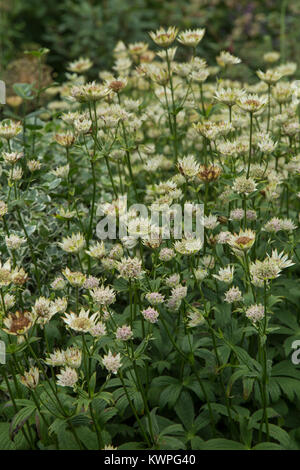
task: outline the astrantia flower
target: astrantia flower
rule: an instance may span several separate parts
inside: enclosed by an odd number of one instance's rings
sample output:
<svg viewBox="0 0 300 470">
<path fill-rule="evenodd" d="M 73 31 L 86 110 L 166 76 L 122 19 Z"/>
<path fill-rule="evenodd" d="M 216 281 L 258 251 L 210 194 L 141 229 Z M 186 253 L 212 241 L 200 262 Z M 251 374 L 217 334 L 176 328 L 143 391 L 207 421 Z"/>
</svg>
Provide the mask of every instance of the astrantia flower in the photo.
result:
<svg viewBox="0 0 300 470">
<path fill-rule="evenodd" d="M 209 269 L 213 269 L 215 265 L 215 259 L 212 255 L 209 255 L 202 257 L 201 262 L 205 267 L 205 268 Z"/>
<path fill-rule="evenodd" d="M 162 243 L 162 239 L 161 230 L 160 229 L 155 227 L 156 226 L 152 226 L 150 229 L 150 234 L 142 237 L 142 244 L 146 246 L 153 249 L 157 249 L 161 244 Z"/>
<path fill-rule="evenodd" d="M 3 329 L 7 334 L 19 336 L 24 335 L 31 327 L 33 323 L 29 311 L 17 311 L 14 313 L 10 313 L 3 319 L 3 323 L 5 327 Z"/>
<path fill-rule="evenodd" d="M 82 234 L 80 233 L 75 233 L 77 234 L 73 234 L 69 237 L 67 237 L 63 238 L 62 242 L 57 243 L 65 252 L 70 253 L 77 253 L 83 248 L 85 244 L 85 240 Z"/>
<path fill-rule="evenodd" d="M 256 94 L 246 94 L 248 95 L 243 95 L 238 98 L 236 102 L 237 105 L 242 109 L 250 113 L 256 113 L 260 111 L 266 104 L 268 100 L 267 96 L 259 96 Z"/>
<path fill-rule="evenodd" d="M 66 310 L 68 305 L 68 301 L 66 297 L 62 297 L 61 299 L 60 297 L 51 302 L 56 310 L 57 313 L 64 313 Z"/>
<path fill-rule="evenodd" d="M 203 28 L 199 28 L 194 30 L 189 29 L 179 33 L 177 39 L 180 43 L 186 46 L 192 47 L 194 48 L 199 44 L 203 37 L 205 33 L 205 29 Z"/>
<path fill-rule="evenodd" d="M 155 323 L 158 321 L 159 313 L 158 311 L 151 307 L 148 308 L 141 311 L 143 312 L 141 312 L 145 320 L 149 321 L 151 323 Z"/>
<path fill-rule="evenodd" d="M 66 360 L 65 357 L 65 352 L 58 349 L 55 349 L 53 353 L 49 353 L 48 357 L 45 359 L 45 363 L 53 367 L 59 367 L 65 365 Z"/>
<path fill-rule="evenodd" d="M 212 182 L 218 179 L 221 173 L 221 168 L 215 165 L 211 165 L 207 166 L 201 165 L 198 173 L 197 176 L 201 181 L 206 182 Z"/>
<path fill-rule="evenodd" d="M 84 285 L 86 278 L 86 277 L 83 273 L 79 272 L 71 272 L 69 268 L 67 266 L 66 269 L 62 271 L 63 274 L 69 282 L 73 287 L 81 287 Z"/>
<path fill-rule="evenodd" d="M 229 88 L 219 88 L 215 93 L 214 98 L 218 101 L 228 106 L 232 106 L 237 102 L 235 101 L 245 94 L 244 90 Z"/>
<path fill-rule="evenodd" d="M 241 63 L 241 59 L 237 57 L 233 56 L 233 55 L 226 51 L 221 51 L 221 53 L 216 58 L 216 60 L 219 66 L 224 67 L 228 66 L 229 65 L 235 65 Z"/>
<path fill-rule="evenodd" d="M 253 262 L 250 266 L 250 273 L 255 282 L 256 281 L 260 281 L 262 282 L 277 278 L 280 274 L 281 270 L 280 271 L 279 265 L 270 258 L 267 258 L 263 261 L 256 260 L 254 263 Z"/>
<path fill-rule="evenodd" d="M 117 339 L 123 341 L 127 341 L 133 337 L 133 333 L 130 326 L 126 325 L 121 326 L 123 327 L 118 327 L 115 334 L 116 338 Z"/>
<path fill-rule="evenodd" d="M 74 143 L 75 141 L 75 137 L 73 133 L 69 132 L 62 134 L 56 134 L 54 138 L 57 143 L 62 146 L 67 148 L 71 147 Z"/>
<path fill-rule="evenodd" d="M 207 79 L 210 73 L 208 68 L 203 68 L 205 69 L 196 70 L 192 70 L 191 75 L 191 77 L 192 81 L 200 83 L 204 83 Z"/>
<path fill-rule="evenodd" d="M 283 76 L 283 75 L 279 70 L 274 68 L 275 69 L 270 69 L 265 72 L 264 72 L 260 70 L 256 71 L 257 75 L 260 79 L 261 80 L 270 85 L 274 84 L 280 80 Z"/>
<path fill-rule="evenodd" d="M 90 102 L 95 102 L 100 100 L 107 96 L 111 91 L 108 87 L 102 84 L 98 84 L 94 81 L 84 85 L 74 86 L 71 90 L 71 96 L 77 101 L 81 103 Z"/>
<path fill-rule="evenodd" d="M 233 186 L 233 190 L 239 194 L 248 195 L 255 191 L 256 189 L 256 185 L 255 181 L 251 178 L 248 178 L 244 176 L 240 176 L 235 179 L 234 182 Z"/>
<path fill-rule="evenodd" d="M 100 259 L 105 256 L 106 250 L 105 251 L 105 246 L 103 241 L 99 242 L 98 242 L 90 247 L 89 250 L 86 250 L 86 253 L 90 256 L 97 259 Z"/>
<path fill-rule="evenodd" d="M 180 275 L 178 274 L 173 274 L 171 275 L 165 279 L 165 282 L 168 287 L 173 287 L 177 286 L 180 282 Z"/>
<path fill-rule="evenodd" d="M 41 169 L 41 162 L 40 162 L 37 160 L 29 160 L 27 163 L 27 167 L 31 173 L 32 173 Z"/>
<path fill-rule="evenodd" d="M 3 152 L 2 155 L 3 158 L 6 163 L 13 165 L 19 160 L 23 157 L 23 153 L 19 152 Z"/>
<path fill-rule="evenodd" d="M 109 287 L 104 287 L 103 285 L 100 287 L 96 288 L 91 291 L 91 295 L 94 301 L 98 304 L 104 306 L 108 306 L 115 302 L 116 300 L 116 294 L 114 290 Z"/>
<path fill-rule="evenodd" d="M 217 123 L 207 120 L 202 122 L 193 124 L 194 129 L 200 134 L 207 139 L 214 141 L 218 136 L 219 134 L 219 130 L 216 124 Z"/>
<path fill-rule="evenodd" d="M 282 82 L 278 82 L 272 89 L 272 94 L 276 101 L 280 104 L 282 104 L 290 102 L 293 96 L 294 92 L 294 91 L 290 83 Z"/>
<path fill-rule="evenodd" d="M 62 277 L 57 277 L 51 284 L 51 288 L 55 290 L 62 290 L 66 286 L 66 282 L 65 281 Z"/>
<path fill-rule="evenodd" d="M 128 49 L 130 54 L 134 56 L 136 55 L 139 56 L 143 54 L 147 51 L 149 46 L 147 43 L 141 42 L 136 42 L 128 45 Z"/>
<path fill-rule="evenodd" d="M 216 239 L 217 243 L 222 244 L 227 244 L 231 236 L 231 233 L 227 231 L 222 231 L 217 234 Z"/>
<path fill-rule="evenodd" d="M 144 272 L 142 268 L 142 261 L 138 258 L 137 257 L 131 258 L 127 258 L 123 257 L 120 261 L 116 263 L 116 266 L 119 272 L 119 276 L 129 280 L 132 279 L 138 279 L 143 276 Z"/>
<path fill-rule="evenodd" d="M 300 131 L 300 125 L 298 121 L 289 121 L 285 123 L 283 123 L 282 128 L 282 134 L 292 137 L 299 133 Z"/>
<path fill-rule="evenodd" d="M 8 212 L 8 208 L 5 202 L 0 200 L 0 218 L 2 217 Z"/>
<path fill-rule="evenodd" d="M 279 269 L 281 270 L 292 266 L 296 264 L 292 262 L 284 252 L 278 253 L 277 249 L 274 250 L 272 250 L 272 252 L 271 256 L 267 255 L 272 261 L 272 262 L 276 263 Z"/>
<path fill-rule="evenodd" d="M 84 285 L 82 286 L 86 289 L 93 289 L 99 287 L 99 279 L 93 276 L 88 276 L 85 281 Z"/>
<path fill-rule="evenodd" d="M 187 286 L 177 285 L 171 291 L 171 295 L 167 303 L 167 308 L 172 311 L 176 311 L 179 310 L 181 303 L 182 300 L 186 297 L 187 293 Z"/>
<path fill-rule="evenodd" d="M 4 302 L 6 310 L 8 310 L 12 308 L 15 305 L 16 301 L 15 296 L 8 293 L 4 295 Z"/>
<path fill-rule="evenodd" d="M 208 272 L 207 269 L 203 268 L 199 268 L 195 270 L 194 271 L 194 275 L 197 281 L 202 281 L 208 276 Z"/>
<path fill-rule="evenodd" d="M 204 317 L 203 312 L 197 309 L 192 309 L 194 310 L 189 310 L 187 313 L 188 321 L 188 325 L 190 328 L 198 326 L 204 323 L 205 322 L 205 318 Z"/>
<path fill-rule="evenodd" d="M 200 239 L 194 238 L 190 238 L 192 239 L 184 239 L 180 241 L 176 241 L 174 245 L 175 251 L 183 255 L 192 255 L 198 253 L 201 249 L 203 245 L 203 241 Z"/>
<path fill-rule="evenodd" d="M 76 119 L 75 118 L 74 125 L 75 129 L 78 135 L 84 135 L 90 132 L 92 128 L 92 122 L 91 120 L 84 117 L 80 117 Z"/>
<path fill-rule="evenodd" d="M 7 248 L 14 250 L 19 249 L 21 245 L 25 243 L 26 241 L 27 240 L 23 237 L 19 237 L 18 235 L 12 234 L 10 236 L 6 236 L 5 239 L 5 241 Z"/>
<path fill-rule="evenodd" d="M 157 30 L 155 31 L 157 32 L 150 32 L 149 34 L 152 39 L 158 46 L 163 47 L 169 47 L 174 41 L 175 40 L 178 33 L 178 29 L 177 28 L 172 26 L 173 27 L 170 27 L 166 30 L 162 27 Z"/>
<path fill-rule="evenodd" d="M 124 253 L 124 251 L 122 246 L 120 243 L 116 243 L 111 249 L 109 253 L 109 257 L 113 259 L 117 260 L 121 259 Z"/>
<path fill-rule="evenodd" d="M 22 168 L 18 166 L 14 166 L 12 170 L 9 174 L 9 180 L 12 181 L 18 181 L 22 178 L 23 174 L 23 172 Z"/>
<path fill-rule="evenodd" d="M 67 326 L 75 331 L 83 333 L 85 333 L 89 332 L 89 330 L 95 326 L 97 318 L 98 318 L 98 313 L 95 313 L 90 316 L 89 315 L 89 310 L 85 310 L 82 308 L 78 315 L 73 312 L 69 314 L 65 313 L 65 317 L 62 317 Z"/>
<path fill-rule="evenodd" d="M 264 306 L 261 304 L 255 304 L 251 306 L 246 310 L 246 317 L 250 320 L 255 324 L 256 323 L 264 318 Z"/>
<path fill-rule="evenodd" d="M 187 288 L 186 286 L 178 285 L 171 290 L 171 295 L 174 299 L 179 300 L 181 300 L 186 297 L 187 293 Z"/>
<path fill-rule="evenodd" d="M 264 54 L 263 57 L 264 61 L 268 63 L 272 63 L 278 61 L 280 57 L 280 55 L 279 53 L 275 51 L 271 51 Z"/>
<path fill-rule="evenodd" d="M 56 176 L 60 178 L 65 178 L 65 180 L 68 176 L 70 168 L 68 163 L 67 165 L 58 167 L 56 169 L 52 170 L 52 173 Z"/>
<path fill-rule="evenodd" d="M 160 304 L 164 302 L 164 296 L 158 292 L 157 292 L 146 293 L 145 297 L 148 301 L 150 304 L 155 306 Z"/>
<path fill-rule="evenodd" d="M 67 68 L 72 72 L 77 73 L 82 73 L 88 70 L 92 67 L 93 63 L 92 62 L 89 58 L 85 58 L 81 57 L 79 59 L 69 63 Z"/>
<path fill-rule="evenodd" d="M 220 268 L 218 275 L 215 274 L 212 276 L 219 280 L 226 283 L 231 283 L 233 280 L 234 271 L 234 267 L 232 266 L 227 266 L 224 268 Z"/>
<path fill-rule="evenodd" d="M 174 258 L 176 255 L 173 249 L 167 248 L 162 248 L 160 251 L 159 255 L 159 259 L 162 261 L 167 262 Z"/>
<path fill-rule="evenodd" d="M 79 348 L 73 347 L 69 347 L 71 348 L 67 348 L 64 354 L 65 356 L 66 365 L 68 366 L 76 369 L 80 367 L 81 366 L 82 356 L 82 352 Z"/>
<path fill-rule="evenodd" d="M 117 373 L 122 364 L 121 363 L 121 357 L 119 353 L 118 354 L 114 353 L 114 354 L 110 351 L 109 350 L 108 354 L 103 356 L 102 362 L 105 368 L 110 372 L 114 374 L 118 374 Z"/>
<path fill-rule="evenodd" d="M 272 232 L 275 233 L 281 230 L 282 224 L 282 220 L 276 217 L 270 219 L 264 226 L 262 230 L 264 230 L 268 232 Z"/>
<path fill-rule="evenodd" d="M 1 260 L 0 263 L 0 286 L 6 286 L 10 284 L 12 280 L 11 273 L 11 263 L 9 258 L 2 266 Z"/>
<path fill-rule="evenodd" d="M 106 332 L 106 327 L 104 323 L 100 321 L 97 322 L 97 323 L 93 325 L 89 331 L 89 332 L 93 337 L 100 338 L 106 335 L 107 331 Z"/>
<path fill-rule="evenodd" d="M 151 223 L 149 219 L 145 217 L 136 217 L 128 221 L 128 225 L 127 225 L 129 236 L 136 237 L 141 237 L 149 235 L 151 232 Z"/>
<path fill-rule="evenodd" d="M 47 298 L 43 297 L 38 297 L 40 298 L 36 299 L 35 303 L 32 309 L 32 314 L 33 318 L 40 324 L 43 325 L 49 322 L 53 316 L 57 313 L 57 308 L 54 302 Z"/>
<path fill-rule="evenodd" d="M 297 227 L 291 219 L 286 219 L 288 218 L 281 220 L 281 229 L 285 231 L 292 231 L 296 229 L 297 229 Z"/>
<path fill-rule="evenodd" d="M 112 80 L 108 82 L 107 83 L 108 88 L 115 92 L 115 93 L 119 93 L 121 91 L 126 87 L 127 83 L 127 79 L 122 77 L 118 77 L 118 78 Z"/>
<path fill-rule="evenodd" d="M 195 177 L 199 170 L 199 166 L 198 162 L 196 162 L 194 157 L 193 155 L 189 155 L 181 159 L 178 160 L 177 166 L 181 174 L 182 174 L 187 178 L 191 178 Z"/>
<path fill-rule="evenodd" d="M 60 374 L 57 375 L 57 385 L 64 387 L 69 387 L 74 388 L 74 387 L 78 380 L 78 375 L 75 369 L 70 367 L 66 367 L 63 369 L 61 369 Z"/>
<path fill-rule="evenodd" d="M 238 208 L 230 211 L 229 221 L 230 220 L 234 220 L 239 221 L 243 219 L 244 215 L 244 210 L 240 208 Z"/>
<path fill-rule="evenodd" d="M 282 64 L 276 67 L 276 70 L 284 76 L 286 76 L 293 75 L 297 69 L 297 63 L 291 62 L 283 64 Z"/>
<path fill-rule="evenodd" d="M 23 268 L 15 267 L 13 271 L 11 273 L 11 280 L 13 284 L 20 286 L 24 285 L 27 281 L 28 279 L 28 275 Z M 1 274 L 1 269 L 0 272 Z"/>
<path fill-rule="evenodd" d="M 4 121 L 0 122 L 0 137 L 4 138 L 8 140 L 14 137 L 19 134 L 22 130 L 22 126 L 20 122 L 18 120 L 18 122 L 6 120 L 7 121 Z"/>
<path fill-rule="evenodd" d="M 242 294 L 239 288 L 232 286 L 227 292 L 226 290 L 224 301 L 231 304 L 231 303 L 238 302 L 242 300 Z"/>
<path fill-rule="evenodd" d="M 39 382 L 39 369 L 36 367 L 32 367 L 28 370 L 30 371 L 24 371 L 24 375 L 20 377 L 20 381 L 23 385 L 27 387 L 27 388 L 34 389 L 36 388 Z"/>
<path fill-rule="evenodd" d="M 251 248 L 255 241 L 255 234 L 256 233 L 251 230 L 240 230 L 239 234 L 232 234 L 228 243 L 233 249 L 240 251 L 247 251 Z"/>
<path fill-rule="evenodd" d="M 204 217 L 204 227 L 208 229 L 212 230 L 218 226 L 219 224 L 218 217 L 213 215 L 209 215 Z"/>
<path fill-rule="evenodd" d="M 263 152 L 268 154 L 273 153 L 277 146 L 277 142 L 274 142 L 268 133 L 261 132 L 256 135 L 257 141 L 257 145 L 259 149 Z"/>
</svg>

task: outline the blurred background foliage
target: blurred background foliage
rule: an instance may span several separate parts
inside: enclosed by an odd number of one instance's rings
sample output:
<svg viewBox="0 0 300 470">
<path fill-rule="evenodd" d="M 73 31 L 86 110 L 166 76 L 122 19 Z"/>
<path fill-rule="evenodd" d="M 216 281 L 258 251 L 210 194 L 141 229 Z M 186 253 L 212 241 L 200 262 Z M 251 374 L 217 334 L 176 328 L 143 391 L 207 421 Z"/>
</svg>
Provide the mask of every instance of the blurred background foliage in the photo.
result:
<svg viewBox="0 0 300 470">
<path fill-rule="evenodd" d="M 0 63 L 2 72 L 8 67 L 13 68 L 15 77 L 19 66 L 13 62 L 24 56 L 22 52 L 27 49 L 46 47 L 52 51 L 47 58 L 48 65 L 59 75 L 65 70 L 66 63 L 81 56 L 87 56 L 93 60 L 95 66 L 91 72 L 91 78 L 96 77 L 99 69 L 108 68 L 112 65 L 112 50 L 119 39 L 128 43 L 147 39 L 147 32 L 161 26 L 176 25 L 182 28 L 207 27 L 206 37 L 199 49 L 199 54 L 203 54 L 212 63 L 219 49 L 227 49 L 242 58 L 246 68 L 255 69 L 261 66 L 263 53 L 272 50 L 281 50 L 283 60 L 299 61 L 300 21 L 300 0 L 153 0 L 54 0 L 43 2 L 39 0 L 0 0 L 0 37 L 1 52 Z M 24 75 L 24 63 L 21 67 Z"/>
</svg>

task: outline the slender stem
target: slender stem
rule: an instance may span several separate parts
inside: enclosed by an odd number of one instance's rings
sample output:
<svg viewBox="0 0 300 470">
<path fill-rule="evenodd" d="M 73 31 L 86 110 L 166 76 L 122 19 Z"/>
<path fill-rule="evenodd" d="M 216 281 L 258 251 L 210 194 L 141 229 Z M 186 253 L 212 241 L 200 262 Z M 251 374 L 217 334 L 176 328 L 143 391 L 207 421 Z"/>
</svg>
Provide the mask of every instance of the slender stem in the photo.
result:
<svg viewBox="0 0 300 470">
<path fill-rule="evenodd" d="M 252 142 L 253 124 L 253 114 L 251 111 L 250 116 L 250 127 L 249 144 L 249 148 L 248 165 L 247 174 L 247 178 L 249 178 L 251 162 L 252 154 Z"/>
</svg>

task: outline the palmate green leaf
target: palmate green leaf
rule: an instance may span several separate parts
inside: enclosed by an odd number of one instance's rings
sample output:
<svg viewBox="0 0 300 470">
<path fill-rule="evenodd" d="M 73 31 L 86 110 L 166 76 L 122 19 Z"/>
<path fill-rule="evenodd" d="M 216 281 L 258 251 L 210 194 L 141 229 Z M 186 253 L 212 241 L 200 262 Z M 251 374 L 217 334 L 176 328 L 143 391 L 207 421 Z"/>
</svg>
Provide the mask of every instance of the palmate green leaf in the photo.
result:
<svg viewBox="0 0 300 470">
<path fill-rule="evenodd" d="M 197 432 L 209 425 L 210 425 L 211 422 L 208 410 L 203 410 L 197 417 L 194 422 L 193 427 L 195 430 Z"/>
<path fill-rule="evenodd" d="M 284 447 L 278 444 L 271 442 L 263 442 L 259 444 L 257 444 L 254 448 L 253 446 L 252 450 L 269 450 L 271 451 L 276 450 L 284 450 Z"/>
<path fill-rule="evenodd" d="M 180 449 L 184 450 L 186 447 L 184 443 L 180 440 L 174 437 L 168 436 L 162 436 L 158 438 L 158 450 L 180 450 Z"/>
<path fill-rule="evenodd" d="M 231 344 L 225 337 L 224 339 L 225 343 L 232 349 L 236 356 L 239 360 L 241 364 L 247 366 L 247 367 L 251 372 L 256 373 L 258 377 L 260 375 L 257 373 L 261 373 L 261 366 L 259 362 L 258 362 L 249 355 L 245 350 L 238 346 Z"/>
<path fill-rule="evenodd" d="M 242 443 L 231 440 L 224 439 L 220 438 L 221 439 L 212 439 L 208 441 L 204 442 L 199 445 L 199 450 L 248 450 L 246 446 Z"/>
<path fill-rule="evenodd" d="M 0 450 L 15 450 L 16 448 L 15 443 L 11 440 L 10 435 L 10 424 L 8 423 L 0 423 Z"/>
<path fill-rule="evenodd" d="M 121 444 L 118 448 L 118 450 L 142 450 L 146 448 L 145 444 L 144 444 L 141 442 L 128 442 L 124 444 Z"/>
<path fill-rule="evenodd" d="M 195 416 L 193 401 L 189 393 L 183 390 L 175 405 L 174 409 L 177 415 L 181 421 L 186 430 L 190 430 L 193 426 L 194 422 L 194 414 Z"/>
<path fill-rule="evenodd" d="M 279 442 L 282 447 L 286 450 L 291 450 L 295 448 L 292 440 L 287 432 L 283 429 L 276 425 L 269 423 L 269 432 L 271 437 Z M 255 429 L 259 429 L 260 425 L 258 423 L 253 426 Z M 265 426 L 264 424 L 262 429 L 265 434 L 266 430 L 265 432 Z"/>
<path fill-rule="evenodd" d="M 61 430 L 65 429 L 67 424 L 65 419 L 56 418 L 53 422 L 49 427 L 49 435 L 51 436 L 53 433 L 57 435 Z"/>
<path fill-rule="evenodd" d="M 159 403 L 162 408 L 166 405 L 170 408 L 174 407 L 178 399 L 183 388 L 183 384 L 178 383 L 177 384 L 168 386 L 161 392 L 159 400 Z"/>
<path fill-rule="evenodd" d="M 263 414 L 264 410 L 262 409 L 255 411 L 249 420 L 248 425 L 249 429 L 250 428 L 254 427 L 257 423 L 261 421 L 263 417 Z M 278 417 L 280 416 L 278 412 L 272 408 L 268 407 L 267 409 L 268 419 Z"/>
<path fill-rule="evenodd" d="M 296 368 L 295 367 L 290 361 L 281 361 L 273 366 L 272 371 L 272 377 L 279 377 L 284 376 L 294 378 L 300 380 L 300 370 Z"/>
<path fill-rule="evenodd" d="M 76 440 L 72 432 L 66 429 L 64 429 L 58 431 L 57 435 L 59 450 L 80 450 L 80 446 L 78 442 Z"/>
<path fill-rule="evenodd" d="M 10 426 L 10 435 L 14 435 L 15 433 L 19 431 L 30 418 L 32 416 L 36 409 L 36 405 L 31 403 L 31 404 L 26 406 L 17 412 L 15 416 L 13 418 L 12 422 Z"/>
<path fill-rule="evenodd" d="M 282 391 L 288 398 L 292 403 L 300 394 L 300 383 L 299 379 L 292 378 L 288 377 L 273 377 L 272 380 L 280 387 Z"/>
<path fill-rule="evenodd" d="M 184 435 L 184 430 L 181 424 L 171 424 L 163 429 L 160 433 L 161 436 L 168 435 Z"/>
<path fill-rule="evenodd" d="M 142 394 L 137 390 L 135 386 L 131 386 L 133 385 L 131 384 L 128 385 L 130 386 L 126 385 L 128 394 L 131 401 L 132 401 L 135 408 L 139 414 L 143 414 L 144 412 L 144 404 Z M 116 402 L 116 407 L 122 412 L 123 412 L 130 406 L 125 392 L 123 388 L 118 388 L 120 389 L 115 390 L 113 394 L 114 398 Z"/>
<path fill-rule="evenodd" d="M 70 422 L 75 426 L 87 426 L 89 425 L 91 420 L 86 414 L 80 413 L 80 414 L 73 416 L 66 420 L 67 423 Z"/>
<path fill-rule="evenodd" d="M 99 446 L 96 432 L 91 430 L 91 428 L 87 426 L 80 426 L 76 428 L 76 432 L 80 440 L 88 450 L 99 450 Z"/>
</svg>

